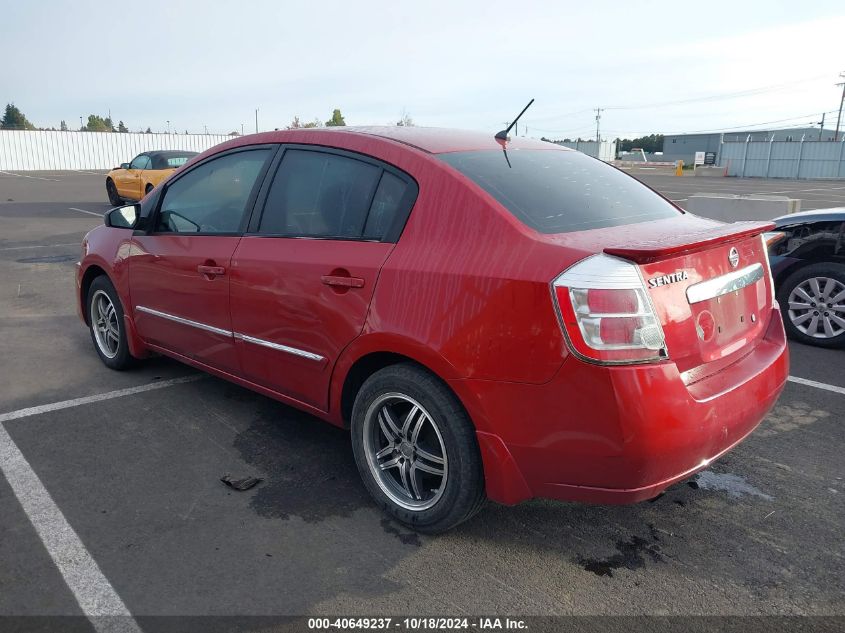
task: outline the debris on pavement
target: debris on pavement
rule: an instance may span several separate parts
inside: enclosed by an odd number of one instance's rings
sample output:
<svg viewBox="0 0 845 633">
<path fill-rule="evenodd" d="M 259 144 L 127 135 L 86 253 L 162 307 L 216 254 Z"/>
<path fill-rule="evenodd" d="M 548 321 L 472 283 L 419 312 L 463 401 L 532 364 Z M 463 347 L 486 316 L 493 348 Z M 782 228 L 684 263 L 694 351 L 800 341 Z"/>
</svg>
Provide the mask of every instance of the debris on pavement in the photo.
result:
<svg viewBox="0 0 845 633">
<path fill-rule="evenodd" d="M 225 474 L 220 480 L 222 483 L 231 488 L 238 491 L 244 491 L 250 489 L 262 481 L 263 479 L 250 476 L 242 479 L 233 479 L 230 474 Z"/>
</svg>

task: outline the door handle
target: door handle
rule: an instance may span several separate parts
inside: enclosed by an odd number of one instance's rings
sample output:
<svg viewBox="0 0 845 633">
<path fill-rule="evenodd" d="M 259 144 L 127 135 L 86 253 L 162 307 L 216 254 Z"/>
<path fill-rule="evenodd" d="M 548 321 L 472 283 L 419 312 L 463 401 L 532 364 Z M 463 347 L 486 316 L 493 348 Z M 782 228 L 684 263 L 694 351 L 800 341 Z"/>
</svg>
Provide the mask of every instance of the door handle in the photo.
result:
<svg viewBox="0 0 845 633">
<path fill-rule="evenodd" d="M 212 277 L 217 276 L 221 276 L 225 274 L 225 268 L 221 266 L 207 265 L 198 265 L 197 268 L 198 273 Z"/>
<path fill-rule="evenodd" d="M 324 275 L 320 277 L 322 282 L 325 285 L 348 288 L 360 288 L 364 287 L 364 279 L 355 277 L 331 275 Z"/>
</svg>

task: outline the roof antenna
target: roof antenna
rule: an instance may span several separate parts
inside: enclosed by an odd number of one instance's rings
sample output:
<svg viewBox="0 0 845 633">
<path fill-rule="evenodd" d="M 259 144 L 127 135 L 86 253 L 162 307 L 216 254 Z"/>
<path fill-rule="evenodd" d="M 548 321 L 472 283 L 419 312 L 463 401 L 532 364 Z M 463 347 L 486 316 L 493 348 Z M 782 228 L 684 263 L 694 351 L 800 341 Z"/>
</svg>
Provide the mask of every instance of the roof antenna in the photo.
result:
<svg viewBox="0 0 845 633">
<path fill-rule="evenodd" d="M 530 101 L 508 127 L 508 128 L 499 132 L 495 136 L 495 138 L 500 140 L 509 141 L 510 139 L 508 134 L 512 128 L 516 125 L 518 121 L 525 112 L 532 104 L 533 104 L 534 100 L 533 97 Z"/>
</svg>

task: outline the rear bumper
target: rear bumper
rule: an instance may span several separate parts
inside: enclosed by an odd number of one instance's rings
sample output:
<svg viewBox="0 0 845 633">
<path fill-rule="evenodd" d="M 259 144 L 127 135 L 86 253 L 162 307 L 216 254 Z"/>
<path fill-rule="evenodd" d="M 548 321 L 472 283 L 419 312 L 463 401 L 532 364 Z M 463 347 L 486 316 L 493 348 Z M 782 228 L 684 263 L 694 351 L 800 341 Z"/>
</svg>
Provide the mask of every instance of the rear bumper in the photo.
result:
<svg viewBox="0 0 845 633">
<path fill-rule="evenodd" d="M 452 381 L 477 426 L 489 496 L 498 502 L 513 503 L 532 497 L 599 503 L 632 503 L 654 497 L 670 485 L 702 469 L 743 440 L 760 423 L 776 401 L 788 377 L 788 350 L 779 311 L 774 309 L 765 335 L 751 352 L 713 375 L 688 385 L 672 362 L 638 366 L 611 367 L 588 364 L 570 356 L 550 382 L 540 385 L 472 380 Z"/>
</svg>

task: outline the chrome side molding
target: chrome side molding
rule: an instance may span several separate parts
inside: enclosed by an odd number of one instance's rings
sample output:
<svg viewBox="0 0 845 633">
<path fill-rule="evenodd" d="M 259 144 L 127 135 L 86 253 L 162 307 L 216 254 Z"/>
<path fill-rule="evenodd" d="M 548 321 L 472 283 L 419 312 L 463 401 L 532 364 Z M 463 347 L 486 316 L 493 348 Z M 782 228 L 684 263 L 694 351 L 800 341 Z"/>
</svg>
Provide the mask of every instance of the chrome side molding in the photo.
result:
<svg viewBox="0 0 845 633">
<path fill-rule="evenodd" d="M 232 337 L 233 332 L 219 328 L 198 322 L 185 318 L 169 314 L 143 306 L 135 306 L 137 311 L 142 312 L 168 320 L 192 327 L 224 336 Z"/>
<path fill-rule="evenodd" d="M 691 285 L 685 290 L 689 304 L 693 304 L 711 299 L 740 290 L 762 279 L 764 275 L 764 270 L 760 262 L 709 280 L 704 281 Z"/>
<path fill-rule="evenodd" d="M 312 360 L 318 362 L 325 360 L 323 356 L 307 351 L 243 334 L 234 332 L 167 313 L 143 306 L 136 306 L 135 310 L 178 323 L 223 336 L 230 337 L 249 343 L 265 347 Z"/>
<path fill-rule="evenodd" d="M 323 356 L 296 348 L 268 341 L 239 333 L 234 333 L 234 338 L 242 340 L 246 342 L 291 354 L 319 362 L 324 360 Z"/>
</svg>

